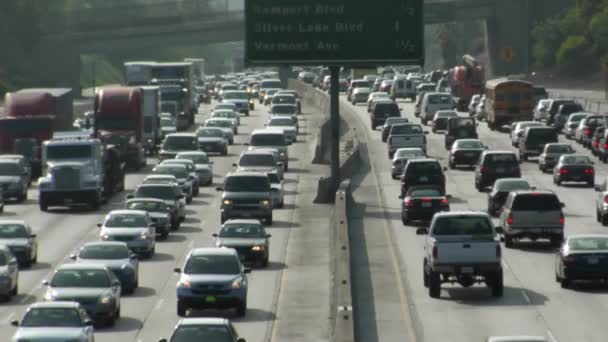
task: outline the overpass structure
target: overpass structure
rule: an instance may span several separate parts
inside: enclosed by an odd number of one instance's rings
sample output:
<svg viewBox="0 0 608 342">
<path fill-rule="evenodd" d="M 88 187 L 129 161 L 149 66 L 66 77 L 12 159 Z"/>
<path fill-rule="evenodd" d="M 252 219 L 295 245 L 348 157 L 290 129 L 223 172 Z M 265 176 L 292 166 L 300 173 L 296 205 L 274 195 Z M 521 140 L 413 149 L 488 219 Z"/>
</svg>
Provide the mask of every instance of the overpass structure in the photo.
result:
<svg viewBox="0 0 608 342">
<path fill-rule="evenodd" d="M 74 77 L 79 71 L 75 70 L 78 66 L 77 60 L 80 53 L 104 53 L 152 48 L 164 49 L 179 46 L 198 44 L 203 45 L 221 42 L 240 41 L 244 40 L 244 0 L 137 0 L 115 3 L 99 0 L 88 0 L 88 6 L 61 14 L 66 18 L 61 25 L 55 25 L 47 30 L 39 45 L 39 51 L 52 51 L 46 56 L 55 56 L 57 60 L 69 61 L 74 69 L 64 74 Z M 425 23 L 432 24 L 459 21 L 481 20 L 485 22 L 487 42 L 490 58 L 489 69 L 493 75 L 502 75 L 527 72 L 529 57 L 530 16 L 529 0 L 446 0 L 426 3 L 424 9 Z M 57 46 L 65 47 L 58 51 Z"/>
</svg>

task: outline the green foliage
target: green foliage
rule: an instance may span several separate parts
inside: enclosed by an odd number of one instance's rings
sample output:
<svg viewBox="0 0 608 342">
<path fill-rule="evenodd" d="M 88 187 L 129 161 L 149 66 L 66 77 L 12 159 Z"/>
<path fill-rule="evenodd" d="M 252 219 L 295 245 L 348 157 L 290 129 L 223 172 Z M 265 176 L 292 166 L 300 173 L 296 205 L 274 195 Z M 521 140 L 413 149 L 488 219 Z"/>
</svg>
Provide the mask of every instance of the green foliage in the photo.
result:
<svg viewBox="0 0 608 342">
<path fill-rule="evenodd" d="M 534 27 L 531 34 L 533 42 L 532 55 L 534 65 L 541 68 L 558 67 L 565 71 L 590 72 L 598 70 L 604 64 L 604 60 L 608 54 L 608 0 L 577 0 L 576 4 L 557 15 L 541 22 Z"/>
</svg>

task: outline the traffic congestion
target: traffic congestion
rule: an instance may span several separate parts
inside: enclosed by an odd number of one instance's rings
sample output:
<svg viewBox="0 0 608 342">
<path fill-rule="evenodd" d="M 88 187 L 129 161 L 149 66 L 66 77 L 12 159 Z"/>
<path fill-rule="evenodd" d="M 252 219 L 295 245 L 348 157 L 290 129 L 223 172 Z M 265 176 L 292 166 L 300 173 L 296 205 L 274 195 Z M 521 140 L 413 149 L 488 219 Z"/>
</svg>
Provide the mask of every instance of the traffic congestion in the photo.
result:
<svg viewBox="0 0 608 342">
<path fill-rule="evenodd" d="M 3 339 L 17 341 L 229 341 L 262 340 L 267 330 L 251 322 L 262 321 L 273 311 L 275 298 L 293 214 L 297 186 L 295 170 L 304 160 L 291 156 L 306 156 L 306 122 L 298 93 L 287 89 L 274 71 L 252 71 L 208 77 L 194 73 L 191 78 L 170 78 L 193 70 L 190 62 L 157 64 L 169 78 L 144 81 L 139 73 L 127 80 L 128 86 L 96 87 L 94 110 L 76 119 L 73 130 L 56 131 L 48 102 L 54 95 L 41 90 L 22 95 L 17 92 L 7 95 L 5 115 L 0 126 L 10 126 L 16 133 L 6 137 L 14 151 L 0 156 L 2 213 L 0 217 L 0 294 L 5 303 L 0 308 Z M 196 96 L 175 89 L 188 86 L 195 83 Z"/>
<path fill-rule="evenodd" d="M 606 147 L 608 115 L 589 112 L 573 99 L 551 99 L 544 88 L 515 76 L 484 81 L 482 65 L 466 54 L 461 65 L 449 70 L 439 70 L 426 73 L 404 67 L 353 70 L 342 74 L 344 86 L 341 105 L 353 105 L 359 121 L 355 128 L 364 127 L 368 137 L 367 146 L 377 181 L 370 182 L 381 189 L 379 202 L 394 233 L 399 256 L 407 270 L 410 306 L 415 306 L 427 341 L 451 340 L 455 331 L 464 326 L 476 327 L 469 333 L 453 340 L 462 340 L 487 330 L 487 341 L 556 341 L 554 335 L 567 336 L 568 341 L 584 331 L 602 331 L 601 324 L 595 325 L 592 314 L 582 308 L 595 299 L 580 294 L 603 288 L 608 278 L 605 225 L 608 201 L 602 148 Z M 320 69 L 311 77 L 302 71 L 299 79 L 328 92 L 328 70 Z M 540 307 L 536 313 L 519 308 L 511 313 L 497 308 L 503 305 Z M 520 324 L 509 329 L 496 327 L 492 317 Z M 582 330 L 560 328 L 561 319 L 579 322 Z M 443 301 L 429 302 L 423 296 L 453 300 L 454 306 Z M 485 297 L 489 302 L 474 310 L 469 306 Z M 357 94 L 369 94 L 365 107 L 357 99 Z M 543 323 L 530 323 L 530 314 L 542 317 Z M 451 315 L 459 315 L 453 322 L 436 323 Z M 487 292 L 478 290 L 476 285 L 490 288 Z M 564 316 L 556 318 L 553 312 L 561 312 Z"/>
</svg>

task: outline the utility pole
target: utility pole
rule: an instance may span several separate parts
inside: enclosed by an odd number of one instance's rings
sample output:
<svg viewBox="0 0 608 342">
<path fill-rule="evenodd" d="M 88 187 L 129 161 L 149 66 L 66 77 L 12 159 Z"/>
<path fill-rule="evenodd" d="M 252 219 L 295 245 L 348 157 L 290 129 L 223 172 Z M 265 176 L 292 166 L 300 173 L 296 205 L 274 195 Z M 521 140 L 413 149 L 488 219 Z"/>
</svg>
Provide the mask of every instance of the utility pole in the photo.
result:
<svg viewBox="0 0 608 342">
<path fill-rule="evenodd" d="M 330 147 L 331 165 L 332 193 L 335 194 L 340 183 L 340 149 L 339 120 L 340 116 L 339 111 L 339 78 L 340 66 L 330 66 L 330 108 L 331 148 Z"/>
</svg>

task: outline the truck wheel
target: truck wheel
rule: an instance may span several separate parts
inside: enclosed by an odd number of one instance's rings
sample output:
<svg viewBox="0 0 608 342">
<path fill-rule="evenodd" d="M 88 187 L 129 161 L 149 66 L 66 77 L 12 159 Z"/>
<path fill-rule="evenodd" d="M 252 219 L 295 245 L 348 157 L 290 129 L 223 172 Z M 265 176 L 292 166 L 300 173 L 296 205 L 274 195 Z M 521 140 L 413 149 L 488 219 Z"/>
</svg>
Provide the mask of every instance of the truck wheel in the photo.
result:
<svg viewBox="0 0 608 342">
<path fill-rule="evenodd" d="M 505 246 L 507 248 L 513 248 L 513 238 L 511 236 L 507 235 L 504 236 Z"/>
<path fill-rule="evenodd" d="M 247 303 L 246 298 L 243 302 L 239 303 L 239 304 L 237 307 L 237 316 L 239 317 L 243 317 L 246 315 L 247 307 Z"/>
<path fill-rule="evenodd" d="M 185 317 L 188 308 L 186 307 L 182 301 L 178 300 L 177 305 L 177 315 L 180 317 Z"/>
<path fill-rule="evenodd" d="M 429 286 L 429 276 L 427 271 L 426 270 L 426 265 L 427 263 L 425 259 L 423 262 L 423 283 L 425 288 L 428 288 Z"/>
<path fill-rule="evenodd" d="M 560 279 L 560 284 L 561 288 L 566 289 L 570 287 L 570 280 L 567 278 L 565 277 Z"/>
<path fill-rule="evenodd" d="M 560 247 L 563 241 L 563 236 L 558 236 L 560 237 L 552 237 L 550 240 L 551 245 L 558 248 Z"/>
<path fill-rule="evenodd" d="M 608 215 L 602 215 L 601 218 L 601 222 L 602 226 L 608 226 Z"/>
<path fill-rule="evenodd" d="M 28 196 L 27 197 L 28 193 L 27 195 L 27 189 L 26 189 L 23 194 L 20 195 L 17 202 L 22 203 L 26 201 Z"/>
<path fill-rule="evenodd" d="M 40 210 L 44 212 L 48 211 L 48 204 L 46 200 L 44 197 L 40 197 L 39 202 L 39 206 Z"/>
<path fill-rule="evenodd" d="M 493 276 L 492 285 L 491 284 L 492 296 L 495 297 L 502 297 L 503 295 L 504 289 L 503 274 L 502 270 L 498 270 Z"/>
<path fill-rule="evenodd" d="M 438 272 L 430 271 L 428 276 L 429 278 L 429 296 L 432 298 L 438 298 L 440 297 L 441 287 L 440 275 Z"/>
<path fill-rule="evenodd" d="M 264 218 L 264 219 L 267 225 L 271 226 L 273 222 L 273 218 L 272 214 L 269 215 Z"/>
</svg>

